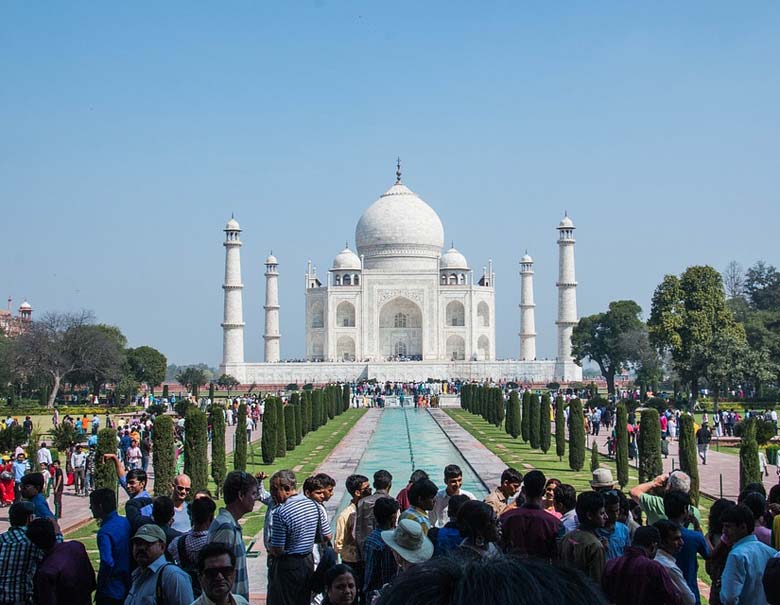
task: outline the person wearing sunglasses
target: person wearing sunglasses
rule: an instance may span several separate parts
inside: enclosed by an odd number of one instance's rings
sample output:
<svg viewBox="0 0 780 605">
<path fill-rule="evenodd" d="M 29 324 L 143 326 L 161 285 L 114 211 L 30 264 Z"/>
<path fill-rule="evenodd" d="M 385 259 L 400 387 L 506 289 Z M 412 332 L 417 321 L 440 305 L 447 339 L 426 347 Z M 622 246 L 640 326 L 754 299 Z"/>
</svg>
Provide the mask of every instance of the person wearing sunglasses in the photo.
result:
<svg viewBox="0 0 780 605">
<path fill-rule="evenodd" d="M 172 493 L 171 498 L 174 505 L 174 519 L 171 527 L 177 531 L 183 533 L 189 532 L 192 526 L 190 508 L 190 504 L 187 500 L 191 491 L 191 480 L 189 476 L 185 474 L 180 474 L 173 479 L 172 486 Z"/>
<path fill-rule="evenodd" d="M 248 601 L 242 596 L 231 592 L 236 572 L 236 559 L 232 548 L 222 543 L 208 543 L 201 549 L 198 555 L 198 569 L 199 579 L 202 590 L 202 595 L 191 604 L 193 605 L 248 605 Z"/>
</svg>

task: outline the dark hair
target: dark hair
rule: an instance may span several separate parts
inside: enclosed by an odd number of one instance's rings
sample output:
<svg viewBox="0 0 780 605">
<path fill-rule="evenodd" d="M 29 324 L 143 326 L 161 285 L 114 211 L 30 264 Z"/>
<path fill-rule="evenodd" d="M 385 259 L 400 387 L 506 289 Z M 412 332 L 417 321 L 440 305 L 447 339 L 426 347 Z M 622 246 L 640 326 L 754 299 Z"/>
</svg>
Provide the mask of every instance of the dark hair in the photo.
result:
<svg viewBox="0 0 780 605">
<path fill-rule="evenodd" d="M 210 542 L 201 548 L 197 556 L 197 568 L 199 573 L 203 572 L 205 568 L 206 559 L 227 555 L 229 556 L 232 567 L 235 567 L 236 563 L 235 553 L 233 548 L 224 543 L 218 542 Z"/>
<path fill-rule="evenodd" d="M 362 484 L 367 482 L 368 478 L 365 476 L 357 474 L 353 474 L 348 477 L 345 482 L 347 491 L 350 496 L 354 496 L 354 492 L 358 491 L 361 488 Z"/>
<path fill-rule="evenodd" d="M 660 543 L 661 539 L 660 533 L 656 527 L 652 526 L 641 526 L 636 529 L 633 536 L 632 545 L 646 547 L 648 548 L 652 546 Z"/>
<path fill-rule="evenodd" d="M 549 486 L 552 483 L 556 484 L 556 486 L 561 485 L 562 483 L 559 479 L 551 477 L 547 479 L 545 483 L 545 488 Z"/>
<path fill-rule="evenodd" d="M 27 536 L 32 543 L 43 551 L 47 551 L 53 547 L 56 543 L 56 536 L 54 526 L 49 519 L 39 518 L 29 523 L 27 530 Z"/>
<path fill-rule="evenodd" d="M 737 504 L 731 500 L 722 498 L 715 501 L 711 506 L 708 519 L 708 530 L 710 534 L 719 535 L 723 532 L 723 522 L 722 517 L 725 512 Z"/>
<path fill-rule="evenodd" d="M 501 479 L 501 483 L 507 482 L 514 483 L 521 483 L 523 479 L 523 474 L 511 467 L 506 469 L 502 472 Z"/>
<path fill-rule="evenodd" d="M 323 488 L 332 487 L 336 487 L 336 480 L 329 475 L 325 473 L 317 473 L 314 477 L 314 479 L 320 482 Z"/>
<path fill-rule="evenodd" d="M 764 514 L 766 510 L 766 499 L 758 492 L 751 491 L 749 492 L 740 494 L 738 502 L 750 509 L 755 520 L 761 518 Z"/>
<path fill-rule="evenodd" d="M 721 517 L 721 523 L 732 523 L 736 525 L 745 525 L 749 532 L 752 532 L 755 523 L 755 519 L 752 511 L 748 507 L 743 504 L 739 504 L 724 511 Z"/>
<path fill-rule="evenodd" d="M 412 506 L 418 506 L 420 499 L 433 497 L 438 493 L 438 487 L 429 479 L 419 479 L 408 490 L 407 494 L 409 501 Z"/>
<path fill-rule="evenodd" d="M 146 472 L 141 469 L 132 469 L 126 473 L 126 480 L 134 479 L 140 483 L 147 484 L 147 476 Z"/>
<path fill-rule="evenodd" d="M 232 471 L 226 475 L 223 487 L 223 496 L 225 504 L 228 505 L 236 501 L 241 493 L 246 493 L 251 490 L 255 491 L 257 483 L 255 477 L 243 471 Z"/>
<path fill-rule="evenodd" d="M 42 492 L 44 485 L 44 478 L 42 473 L 38 472 L 30 473 L 23 476 L 21 480 L 21 485 L 30 485 L 36 488 L 38 492 Z"/>
<path fill-rule="evenodd" d="M 105 514 L 116 511 L 117 507 L 116 494 L 114 490 L 106 488 L 98 488 L 90 493 L 90 502 L 100 508 L 101 512 Z"/>
<path fill-rule="evenodd" d="M 462 477 L 462 471 L 459 466 L 454 464 L 449 464 L 444 469 L 444 478 L 445 482 L 451 479 L 458 477 Z"/>
<path fill-rule="evenodd" d="M 465 503 L 470 501 L 470 498 L 464 494 L 460 494 L 455 496 L 450 497 L 448 504 L 447 512 L 450 520 L 455 521 L 458 517 L 459 512 L 461 508 Z"/>
<path fill-rule="evenodd" d="M 761 494 L 766 498 L 766 490 L 763 484 L 759 482 L 754 482 L 746 485 L 742 492 L 757 492 Z"/>
<path fill-rule="evenodd" d="M 373 488 L 380 490 L 384 490 L 389 489 L 392 483 L 392 477 L 391 473 L 386 470 L 381 469 L 375 472 L 373 476 Z"/>
<path fill-rule="evenodd" d="M 157 524 L 164 526 L 168 525 L 175 515 L 175 509 L 174 504 L 171 498 L 167 496 L 158 496 L 153 500 L 152 509 L 152 517 Z"/>
<path fill-rule="evenodd" d="M 374 502 L 373 513 L 377 523 L 381 527 L 385 527 L 388 523 L 398 512 L 400 507 L 398 503 L 394 498 L 386 497 L 380 497 Z"/>
<path fill-rule="evenodd" d="M 326 589 L 330 589 L 336 578 L 345 574 L 350 574 L 355 581 L 356 585 L 358 581 L 354 570 L 349 565 L 341 563 L 343 564 L 338 564 L 331 567 L 325 572 L 325 581 Z"/>
<path fill-rule="evenodd" d="M 209 497 L 195 499 L 190 505 L 191 516 L 193 524 L 199 525 L 207 522 L 214 514 L 216 510 L 216 503 Z"/>
<path fill-rule="evenodd" d="M 523 490 L 525 495 L 529 498 L 538 498 L 542 497 L 545 491 L 546 479 L 544 473 L 538 470 L 532 470 L 525 475 L 523 481 Z"/>
<path fill-rule="evenodd" d="M 653 527 L 657 529 L 659 533 L 662 542 L 667 540 L 670 535 L 676 531 L 679 532 L 680 530 L 680 526 L 667 519 L 661 519 L 653 524 L 652 528 Z"/>
<path fill-rule="evenodd" d="M 20 527 L 25 526 L 28 522 L 30 517 L 33 513 L 33 508 L 29 502 L 18 502 L 11 505 L 9 509 L 9 522 L 11 527 Z"/>
<path fill-rule="evenodd" d="M 770 490 L 767 499 L 769 504 L 776 504 L 780 503 L 780 484 L 774 484 Z"/>
<path fill-rule="evenodd" d="M 460 532 L 464 537 L 473 539 L 482 538 L 488 541 L 495 541 L 497 537 L 495 519 L 495 512 L 489 505 L 481 501 L 469 499 L 460 506 L 457 515 L 457 525 Z"/>
<path fill-rule="evenodd" d="M 413 483 L 421 479 L 429 479 L 429 476 L 427 472 L 421 469 L 417 469 L 410 475 L 409 483 Z"/>
<path fill-rule="evenodd" d="M 682 491 L 669 491 L 664 494 L 663 501 L 665 515 L 670 519 L 678 519 L 683 516 L 688 512 L 690 505 L 690 496 Z"/>
<path fill-rule="evenodd" d="M 767 601 L 770 605 L 780 605 L 780 558 L 774 557 L 768 561 L 764 571 L 762 581 Z"/>
<path fill-rule="evenodd" d="M 604 498 L 602 493 L 593 491 L 581 492 L 577 497 L 576 506 L 576 512 L 581 525 L 587 519 L 589 514 L 597 512 L 604 507 Z"/>
<path fill-rule="evenodd" d="M 577 495 L 576 490 L 571 484 L 563 484 L 556 487 L 554 491 L 554 502 L 560 503 L 567 512 L 575 508 Z"/>
</svg>

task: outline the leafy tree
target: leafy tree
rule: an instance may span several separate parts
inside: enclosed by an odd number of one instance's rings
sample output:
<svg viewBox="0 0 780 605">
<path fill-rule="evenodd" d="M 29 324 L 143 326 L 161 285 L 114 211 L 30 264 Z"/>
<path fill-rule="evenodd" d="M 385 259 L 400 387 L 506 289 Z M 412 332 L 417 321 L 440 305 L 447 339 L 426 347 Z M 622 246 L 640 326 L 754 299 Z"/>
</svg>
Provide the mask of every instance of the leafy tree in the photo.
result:
<svg viewBox="0 0 780 605">
<path fill-rule="evenodd" d="M 559 395 L 555 401 L 555 421 L 556 429 L 555 433 L 556 447 L 556 454 L 559 458 L 559 461 L 561 461 L 566 449 L 566 432 L 565 409 L 564 411 L 565 403 L 563 397 Z"/>
<path fill-rule="evenodd" d="M 79 438 L 76 429 L 73 424 L 69 423 L 61 422 L 50 431 L 51 437 L 51 443 L 57 451 L 65 451 L 70 445 L 78 442 Z M 4 448 L 8 450 L 12 448 Z"/>
<path fill-rule="evenodd" d="M 227 374 L 222 374 L 217 381 L 217 385 L 222 389 L 227 391 L 227 397 L 230 398 L 230 394 L 231 390 L 238 386 L 239 386 L 240 382 L 236 378 L 231 375 Z"/>
<path fill-rule="evenodd" d="M 596 363 L 607 382 L 608 392 L 613 395 L 615 374 L 628 363 L 630 351 L 624 348 L 621 337 L 627 333 L 641 328 L 642 322 L 640 318 L 641 308 L 638 304 L 630 300 L 610 302 L 607 312 L 581 318 L 572 333 L 572 350 L 575 360 L 580 364 L 586 357 Z"/>
<path fill-rule="evenodd" d="M 615 434 L 616 434 L 616 467 L 618 482 L 622 489 L 628 484 L 629 478 L 629 462 L 628 453 L 629 439 L 627 427 L 628 421 L 628 415 L 625 403 L 621 401 L 617 404 Z"/>
<path fill-rule="evenodd" d="M 520 413 L 520 402 L 518 394 L 516 390 L 511 391 L 507 412 L 506 427 L 507 433 L 515 439 L 520 435 L 520 426 L 521 422 Z"/>
<path fill-rule="evenodd" d="M 297 406 L 289 403 L 283 407 L 284 411 L 286 434 L 286 448 L 288 452 L 294 449 L 296 445 L 296 433 L 295 410 Z"/>
<path fill-rule="evenodd" d="M 265 464 L 272 464 L 276 458 L 277 449 L 276 426 L 276 405 L 273 397 L 267 397 L 265 401 L 265 410 L 262 423 L 261 446 L 262 459 Z"/>
<path fill-rule="evenodd" d="M 212 430 L 212 447 L 211 476 L 215 484 L 215 497 L 218 499 L 226 476 L 226 426 L 224 412 L 224 408 L 220 405 L 212 403 L 210 410 L 210 418 Z"/>
<path fill-rule="evenodd" d="M 592 472 L 600 467 L 600 462 L 599 458 L 598 445 L 595 438 L 592 443 L 591 450 L 591 462 L 590 467 Z"/>
<path fill-rule="evenodd" d="M 155 419 L 153 427 L 154 438 L 153 457 L 153 467 L 155 480 L 154 485 L 154 496 L 170 495 L 171 486 L 176 473 L 175 445 L 174 436 L 174 424 L 172 416 L 162 415 Z M 114 443 L 112 452 L 116 450 L 116 443 Z"/>
<path fill-rule="evenodd" d="M 185 418 L 184 463 L 184 471 L 191 479 L 193 493 L 208 487 L 208 418 L 206 414 L 194 406 L 189 409 Z"/>
<path fill-rule="evenodd" d="M 679 455 L 680 469 L 689 475 L 691 479 L 691 485 L 690 494 L 693 500 L 698 503 L 699 495 L 699 484 L 698 457 L 696 441 L 694 430 L 694 417 L 688 414 L 681 414 L 678 428 L 679 438 Z"/>
<path fill-rule="evenodd" d="M 118 480 L 115 467 L 113 462 L 104 463 L 104 454 L 115 454 L 117 447 L 117 435 L 115 430 L 108 428 L 104 428 L 98 431 L 95 458 L 95 489 L 105 488 L 113 490 L 116 490 Z"/>
<path fill-rule="evenodd" d="M 79 384 L 90 385 L 94 394 L 98 397 L 103 386 L 107 382 L 120 382 L 130 374 L 127 362 L 125 347 L 127 342 L 119 327 L 102 324 L 88 324 L 75 328 L 83 341 L 92 340 L 95 346 L 101 348 L 102 356 L 89 366 L 79 369 L 68 376 L 68 381 L 72 384 Z"/>
<path fill-rule="evenodd" d="M 739 455 L 740 459 L 740 491 L 744 490 L 747 485 L 751 483 L 762 483 L 761 471 L 758 458 L 758 446 L 756 440 L 756 428 L 754 419 L 746 420 L 745 429 L 742 436 Z"/>
<path fill-rule="evenodd" d="M 193 396 L 197 397 L 199 388 L 208 382 L 208 377 L 204 370 L 196 367 L 189 367 L 178 373 L 175 380 L 188 389 Z"/>
<path fill-rule="evenodd" d="M 578 399 L 572 399 L 569 404 L 569 466 L 571 470 L 580 471 L 584 467 L 585 456 L 586 438 L 584 424 L 584 415 L 581 401 Z"/>
<path fill-rule="evenodd" d="M 164 382 L 167 365 L 167 360 L 165 356 L 155 348 L 148 346 L 142 346 L 137 348 L 132 348 L 127 350 L 127 361 L 135 379 L 140 383 L 144 383 L 148 385 L 153 393 L 155 388 Z"/>
<path fill-rule="evenodd" d="M 169 388 L 168 384 L 164 384 L 163 387 L 162 399 L 168 399 L 169 397 Z"/>
<path fill-rule="evenodd" d="M 546 393 L 542 395 L 540 413 L 540 448 L 545 455 L 551 446 L 551 402 L 549 394 Z"/>
<path fill-rule="evenodd" d="M 626 353 L 627 360 L 626 364 L 628 368 L 634 371 L 636 384 L 640 387 L 642 400 L 646 399 L 648 388 L 657 391 L 657 385 L 663 377 L 663 364 L 656 349 L 650 341 L 647 325 L 643 324 L 637 328 L 623 333 L 619 339 L 619 345 Z"/>
<path fill-rule="evenodd" d="M 661 447 L 659 413 L 654 409 L 644 409 L 641 414 L 641 423 L 638 441 L 639 459 L 639 482 L 642 483 L 648 481 L 663 473 L 663 468 L 661 456 Z"/>
<path fill-rule="evenodd" d="M 17 424 L 4 429 L 0 431 L 0 451 L 10 452 L 21 446 L 27 442 L 27 434 L 23 427 Z"/>
<path fill-rule="evenodd" d="M 247 434 L 246 429 L 247 409 L 246 404 L 243 403 L 238 406 L 238 410 L 236 428 L 234 435 L 235 442 L 234 447 L 234 470 L 246 471 L 247 459 Z M 266 403 L 266 414 L 268 406 Z"/>
<path fill-rule="evenodd" d="M 521 435 L 524 442 L 528 442 L 530 437 L 530 423 L 531 415 L 530 410 L 531 392 L 527 390 L 523 392 L 522 401 L 521 430 Z"/>
<path fill-rule="evenodd" d="M 529 438 L 530 446 L 534 449 L 538 449 L 540 446 L 540 419 L 541 413 L 539 396 L 536 393 L 531 396 L 529 411 L 530 409 L 529 428 Z"/>
<path fill-rule="evenodd" d="M 689 385 L 694 401 L 698 398 L 700 379 L 706 374 L 708 360 L 699 354 L 708 348 L 716 337 L 730 335 L 744 339 L 744 330 L 736 322 L 731 311 L 726 303 L 721 276 L 716 270 L 708 266 L 694 266 L 688 268 L 681 276 L 667 275 L 654 292 L 650 318 L 648 325 L 651 340 L 659 349 L 670 352 L 675 371 Z"/>
<path fill-rule="evenodd" d="M 751 306 L 754 310 L 775 310 L 780 309 L 780 272 L 773 266 L 768 264 L 763 261 L 759 261 L 746 271 L 744 289 Z"/>
</svg>

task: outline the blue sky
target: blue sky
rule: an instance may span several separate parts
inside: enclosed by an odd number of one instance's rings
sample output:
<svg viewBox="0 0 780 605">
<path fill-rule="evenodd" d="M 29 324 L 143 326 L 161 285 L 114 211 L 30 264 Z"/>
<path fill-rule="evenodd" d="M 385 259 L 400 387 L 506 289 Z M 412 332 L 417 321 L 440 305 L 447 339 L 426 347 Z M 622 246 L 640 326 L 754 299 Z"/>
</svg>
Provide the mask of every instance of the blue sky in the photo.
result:
<svg viewBox="0 0 780 605">
<path fill-rule="evenodd" d="M 246 360 L 262 360 L 263 260 L 271 248 L 280 260 L 282 357 L 303 354 L 303 275 L 308 257 L 324 272 L 347 239 L 353 247 L 354 227 L 363 210 L 393 183 L 396 155 L 402 156 L 404 179 L 443 219 L 446 241 L 454 240 L 477 273 L 492 257 L 497 275 L 497 351 L 500 358 L 518 355 L 519 259 L 526 248 L 535 257 L 538 347 L 540 356 L 554 356 L 557 254 L 555 227 L 566 209 L 576 222 L 579 315 L 601 312 L 611 300 L 632 298 L 647 311 L 653 290 L 663 276 L 703 262 L 722 270 L 732 258 L 748 266 L 760 258 L 776 265 L 780 121 L 780 7 L 777 3 L 661 2 L 638 7 L 625 3 L 352 3 L 169 3 L 129 5 L 4 3 L 0 9 L 0 197 L 3 247 L 0 294 L 29 299 L 36 311 L 92 309 L 100 321 L 120 326 L 133 346 L 150 343 L 177 363 L 220 362 L 224 224 L 233 211 L 242 227 Z"/>
</svg>

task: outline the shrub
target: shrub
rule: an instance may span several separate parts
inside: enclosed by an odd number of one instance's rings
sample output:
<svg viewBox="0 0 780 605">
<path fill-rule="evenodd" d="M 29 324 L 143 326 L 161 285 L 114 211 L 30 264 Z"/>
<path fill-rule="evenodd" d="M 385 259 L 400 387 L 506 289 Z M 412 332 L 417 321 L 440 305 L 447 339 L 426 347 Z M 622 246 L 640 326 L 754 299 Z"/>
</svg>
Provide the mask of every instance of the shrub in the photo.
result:
<svg viewBox="0 0 780 605">
<path fill-rule="evenodd" d="M 527 390 L 523 392 L 522 401 L 521 428 L 521 437 L 526 443 L 529 439 L 530 417 L 530 407 L 531 395 L 530 391 Z"/>
<path fill-rule="evenodd" d="M 628 484 L 629 478 L 629 465 L 628 454 L 629 438 L 627 429 L 628 413 L 624 402 L 619 402 L 617 406 L 615 434 L 616 432 L 616 465 L 618 482 L 622 488 Z"/>
<path fill-rule="evenodd" d="M 265 401 L 265 410 L 262 424 L 261 445 L 261 452 L 264 464 L 272 464 L 276 457 L 276 435 L 275 431 L 276 425 L 276 405 L 273 397 L 267 397 Z"/>
<path fill-rule="evenodd" d="M 699 478 L 696 441 L 694 431 L 694 419 L 690 414 L 681 414 L 678 428 L 679 442 L 679 455 L 680 469 L 689 475 L 691 479 L 691 487 L 690 494 L 693 500 L 698 504 L 699 494 Z"/>
<path fill-rule="evenodd" d="M 322 392 L 318 389 L 311 392 L 312 413 L 312 419 L 311 430 L 316 431 L 322 424 Z"/>
<path fill-rule="evenodd" d="M 559 458 L 559 462 L 565 454 L 566 448 L 566 437 L 565 414 L 564 406 L 565 406 L 564 398 L 559 395 L 555 401 L 555 423 L 556 429 L 555 433 L 556 447 L 556 454 Z"/>
<path fill-rule="evenodd" d="M 234 470 L 246 471 L 247 457 L 247 438 L 246 427 L 247 411 L 246 404 L 241 403 L 238 407 L 236 429 L 234 435 Z"/>
<path fill-rule="evenodd" d="M 291 397 L 290 403 L 293 407 L 293 412 L 294 416 L 293 420 L 295 429 L 294 434 L 296 447 L 301 443 L 303 435 L 302 428 L 303 430 L 302 406 L 299 392 L 294 392 Z"/>
<path fill-rule="evenodd" d="M 758 458 L 758 445 L 756 439 L 756 419 L 750 419 L 745 421 L 739 454 L 740 460 L 740 492 L 750 483 L 762 483 L 761 471 Z"/>
<path fill-rule="evenodd" d="M 168 399 L 169 397 L 169 388 L 168 384 L 164 384 L 163 386 L 162 397 L 164 399 Z"/>
<path fill-rule="evenodd" d="M 284 404 L 281 398 L 277 397 L 275 401 L 276 408 L 275 412 L 276 418 L 276 439 L 277 445 L 276 458 L 286 457 L 287 445 L 287 429 L 286 422 L 287 418 Z"/>
<path fill-rule="evenodd" d="M 167 406 L 161 403 L 155 403 L 147 407 L 146 412 L 150 414 L 155 416 L 163 414 L 167 411 Z"/>
<path fill-rule="evenodd" d="M 546 388 L 550 390 L 555 391 L 559 390 L 561 386 L 560 383 L 556 382 L 551 382 L 546 385 Z"/>
<path fill-rule="evenodd" d="M 225 438 L 226 428 L 224 413 L 224 409 L 221 405 L 212 404 L 211 409 L 212 445 L 211 476 L 216 486 L 215 493 L 215 497 L 219 498 L 223 483 L 226 476 L 226 442 Z"/>
<path fill-rule="evenodd" d="M 176 401 L 173 407 L 176 414 L 181 417 L 186 417 L 187 409 L 192 405 L 188 398 L 181 398 Z"/>
<path fill-rule="evenodd" d="M 569 466 L 571 470 L 580 471 L 584 465 L 586 440 L 584 425 L 584 418 L 582 404 L 579 399 L 572 399 L 569 404 Z"/>
<path fill-rule="evenodd" d="M 190 477 L 192 484 L 192 493 L 208 488 L 208 419 L 206 414 L 193 406 L 187 413 L 185 420 L 184 461 L 184 473 Z M 242 429 L 239 425 L 238 430 Z"/>
<path fill-rule="evenodd" d="M 639 464 L 639 482 L 643 483 L 651 480 L 657 476 L 663 473 L 663 468 L 661 455 L 660 436 L 660 427 L 658 410 L 652 409 L 644 409 L 641 414 L 641 422 L 638 442 Z"/>
<path fill-rule="evenodd" d="M 592 443 L 591 450 L 591 462 L 590 467 L 592 472 L 599 468 L 600 464 L 598 448 L 597 440 L 595 438 Z"/>
<path fill-rule="evenodd" d="M 351 390 L 349 384 L 344 383 L 342 390 L 342 412 L 345 412 L 349 410 L 351 403 Z"/>
<path fill-rule="evenodd" d="M 516 390 L 513 390 L 510 395 L 509 404 L 507 410 L 506 429 L 508 434 L 512 436 L 515 440 L 520 434 L 520 426 L 521 422 L 520 413 L 520 402 L 518 394 Z"/>
<path fill-rule="evenodd" d="M 171 486 L 176 473 L 174 430 L 174 422 L 171 416 L 163 415 L 156 418 L 153 426 L 154 442 L 152 463 L 155 477 L 154 488 L 154 495 L 170 495 Z M 114 452 L 117 445 L 114 445 Z"/>
<path fill-rule="evenodd" d="M 656 410 L 659 414 L 664 412 L 670 406 L 665 399 L 658 397 L 650 397 L 643 403 L 644 407 L 652 408 Z"/>
<path fill-rule="evenodd" d="M 505 417 L 505 403 L 503 393 L 500 388 L 494 388 L 494 402 L 495 410 L 494 414 L 495 418 L 495 422 L 494 423 L 496 427 L 500 427 Z"/>
<path fill-rule="evenodd" d="M 60 422 L 58 426 L 50 431 L 51 437 L 51 442 L 56 450 L 65 451 L 71 444 L 75 443 L 79 440 L 76 429 L 72 424 Z M 8 429 L 2 432 L 6 433 Z"/>
<path fill-rule="evenodd" d="M 540 448 L 543 453 L 547 453 L 550 448 L 551 442 L 551 402 L 549 394 L 545 393 L 541 398 L 540 419 Z"/>
<path fill-rule="evenodd" d="M 23 445 L 27 440 L 27 435 L 24 429 L 21 425 L 15 425 L 0 431 L 0 450 L 5 451 L 12 451 L 17 447 Z"/>
<path fill-rule="evenodd" d="M 529 440 L 531 448 L 536 449 L 540 448 L 540 426 L 541 406 L 539 397 L 536 393 L 531 396 L 529 411 L 530 409 L 529 428 Z"/>
<path fill-rule="evenodd" d="M 285 427 L 286 431 L 285 435 L 286 439 L 285 444 L 287 451 L 292 451 L 296 445 L 296 433 L 295 410 L 297 406 L 289 403 L 283 407 L 284 409 Z"/>
<path fill-rule="evenodd" d="M 762 446 L 767 444 L 775 435 L 774 423 L 769 420 L 765 420 L 761 418 L 752 418 L 751 420 L 755 425 L 755 438 L 758 445 Z M 734 426 L 734 434 L 738 437 L 742 437 L 744 430 L 746 420 L 742 420 Z"/>
<path fill-rule="evenodd" d="M 95 457 L 95 489 L 106 488 L 112 490 L 116 490 L 117 486 L 117 476 L 115 467 L 113 462 L 104 463 L 104 454 L 115 454 L 117 449 L 117 433 L 113 429 L 107 428 L 99 429 Z"/>
<path fill-rule="evenodd" d="M 313 416 L 312 409 L 311 391 L 304 391 L 302 398 L 302 433 L 305 437 L 312 429 Z"/>
</svg>

